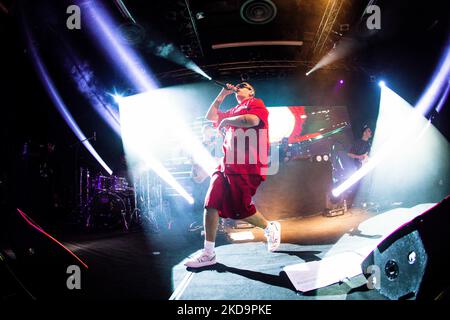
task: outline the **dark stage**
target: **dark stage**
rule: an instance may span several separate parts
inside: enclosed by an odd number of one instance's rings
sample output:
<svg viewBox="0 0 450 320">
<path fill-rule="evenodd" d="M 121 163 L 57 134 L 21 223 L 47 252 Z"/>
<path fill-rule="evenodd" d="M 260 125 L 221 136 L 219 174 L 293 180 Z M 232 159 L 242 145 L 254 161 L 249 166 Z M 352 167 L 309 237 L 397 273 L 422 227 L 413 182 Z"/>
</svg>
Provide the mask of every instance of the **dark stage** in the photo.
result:
<svg viewBox="0 0 450 320">
<path fill-rule="evenodd" d="M 337 217 L 316 216 L 280 220 L 283 228 L 282 243 L 276 254 L 267 252 L 262 230 L 246 226 L 240 227 L 225 227 L 220 231 L 217 241 L 218 264 L 198 269 L 186 268 L 182 263 L 204 243 L 200 230 L 181 229 L 177 225 L 172 229 L 162 229 L 158 232 L 143 229 L 126 231 L 120 230 L 89 233 L 81 233 L 73 230 L 54 235 L 87 265 L 89 269 L 81 268 L 81 288 L 69 293 L 65 285 L 48 279 L 66 272 L 68 257 L 63 255 L 60 248 L 47 243 L 47 247 L 40 247 L 37 242 L 28 245 L 37 247 L 35 257 L 28 257 L 28 262 L 35 267 L 31 270 L 22 264 L 24 260 L 15 256 L 14 251 L 7 247 L 3 252 L 8 266 L 29 273 L 23 285 L 28 294 L 19 288 L 5 269 L 1 270 L 11 286 L 3 288 L 4 299 L 12 301 L 22 298 L 43 300 L 54 299 L 56 296 L 84 300 L 148 299 L 153 300 L 353 300 L 387 300 L 378 290 L 368 287 L 368 280 L 361 271 L 355 275 L 341 276 L 335 264 L 334 271 L 328 271 L 324 280 L 317 267 L 312 267 L 308 275 L 290 278 L 285 268 L 314 262 L 323 263 L 322 270 L 326 269 L 327 260 L 342 256 L 341 270 L 352 270 L 352 259 L 348 259 L 349 253 L 360 258 L 357 268 L 365 257 L 395 230 L 432 208 L 434 204 L 424 204 L 409 208 L 397 208 L 383 212 L 375 212 L 359 209 L 352 209 Z M 301 291 L 294 285 L 295 281 L 304 281 L 308 277 L 321 281 L 330 281 L 329 285 L 317 284 L 317 288 Z M 246 234 L 248 239 L 234 240 L 236 234 Z M 60 259 L 51 259 L 51 255 L 60 255 Z"/>
<path fill-rule="evenodd" d="M 173 230 L 162 230 L 158 233 L 142 230 L 127 232 L 120 231 L 98 232 L 94 234 L 62 234 L 59 239 L 88 265 L 90 269 L 82 270 L 82 281 L 79 299 L 116 299 L 199 300 L 238 300 L 243 298 L 251 300 L 316 299 L 384 299 L 374 290 L 365 290 L 364 285 L 366 281 L 362 275 L 331 286 L 302 294 L 296 290 L 281 269 L 285 266 L 302 262 L 317 261 L 324 257 L 342 236 L 351 234 L 354 229 L 365 220 L 375 215 L 358 209 L 336 218 L 318 217 L 285 220 L 281 222 L 285 230 L 282 246 L 277 254 L 268 253 L 260 230 L 252 229 L 234 229 L 228 228 L 219 235 L 217 253 L 220 258 L 217 266 L 198 271 L 187 270 L 182 264 L 183 260 L 196 251 L 204 243 L 199 231 L 181 230 L 177 228 Z M 254 233 L 255 238 L 250 241 L 233 241 L 228 235 L 234 231 Z M 47 292 L 43 287 L 37 289 L 42 298 L 49 299 L 58 294 L 54 291 Z M 372 236 L 355 234 L 355 237 Z M 190 282 L 185 285 L 186 277 Z"/>
</svg>

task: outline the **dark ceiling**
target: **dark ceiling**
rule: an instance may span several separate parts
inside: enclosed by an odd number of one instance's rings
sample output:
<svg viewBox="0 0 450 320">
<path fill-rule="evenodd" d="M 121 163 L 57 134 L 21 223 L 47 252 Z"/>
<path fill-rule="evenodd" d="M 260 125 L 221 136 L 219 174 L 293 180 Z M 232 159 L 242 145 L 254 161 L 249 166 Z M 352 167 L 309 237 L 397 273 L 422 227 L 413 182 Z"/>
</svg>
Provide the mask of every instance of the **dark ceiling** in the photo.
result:
<svg viewBox="0 0 450 320">
<path fill-rule="evenodd" d="M 116 0 L 111 5 L 111 9 L 123 13 L 119 4 L 125 4 L 130 15 L 121 14 L 122 24 L 133 18 L 135 23 L 127 25 L 130 31 L 138 40 L 132 44 L 137 47 L 145 46 L 146 37 L 136 36 L 138 27 L 150 38 L 175 43 L 184 55 L 207 69 L 209 65 L 225 75 L 236 70 L 240 71 L 255 72 L 262 69 L 266 72 L 271 71 L 293 71 L 300 67 L 304 68 L 312 66 L 312 63 L 333 46 L 343 34 L 350 31 L 349 27 L 356 24 L 364 9 L 364 2 L 354 2 L 341 0 L 321 1 L 287 0 L 279 1 L 257 0 L 208 0 L 148 1 L 130 0 L 122 1 Z M 162 76 L 176 76 L 177 67 L 158 62 L 156 70 Z M 281 44 L 276 41 L 289 41 L 291 45 Z M 186 72 L 179 70 L 179 74 L 185 76 Z M 250 42 L 259 42 L 255 46 Z"/>
<path fill-rule="evenodd" d="M 137 48 L 148 47 L 148 40 L 156 47 L 160 43 L 174 43 L 183 54 L 217 76 L 225 76 L 237 72 L 259 73 L 302 72 L 306 71 L 335 46 L 345 41 L 351 41 L 357 46 L 344 58 L 326 68 L 353 70 L 382 69 L 386 60 L 391 60 L 393 55 L 411 53 L 411 47 L 415 50 L 434 50 L 429 43 L 443 46 L 432 39 L 447 34 L 449 17 L 446 2 L 430 1 L 426 5 L 403 0 L 397 1 L 311 0 L 183 0 L 161 1 L 115 0 L 110 2 L 111 11 L 116 12 L 124 28 L 135 32 L 139 28 L 144 33 L 132 44 Z M 153 62 L 152 67 L 161 79 L 195 77 L 196 75 L 166 61 Z M 381 30 L 367 30 L 366 22 L 370 15 L 364 12 L 367 5 L 378 5 L 381 9 Z M 300 41 L 303 45 L 266 45 L 278 41 Z M 258 46 L 247 44 L 259 40 Z M 123 5 L 127 8 L 128 14 L 124 14 Z M 387 47 L 392 48 L 393 52 L 386 52 Z M 130 18 L 135 20 L 131 24 Z"/>
<path fill-rule="evenodd" d="M 110 70 L 101 57 L 96 56 L 84 29 L 77 33 L 65 29 L 67 6 L 74 3 L 81 5 L 93 2 L 103 4 L 116 21 L 113 33 L 119 37 L 124 44 L 133 48 L 143 57 L 162 85 L 199 80 L 201 76 L 176 63 L 162 57 L 165 47 L 170 46 L 186 61 L 192 60 L 210 75 L 219 78 L 235 77 L 244 73 L 252 79 L 290 73 L 305 73 L 333 48 L 338 48 L 344 43 L 351 43 L 351 48 L 342 59 L 328 65 L 324 69 L 366 72 L 367 75 L 381 73 L 394 62 L 425 60 L 434 61 L 442 49 L 448 35 L 449 11 L 445 1 L 431 0 L 425 4 L 402 0 L 393 1 L 389 0 L 177 0 L 155 1 L 133 0 L 48 0 L 30 1 L 1 0 L 2 14 L 14 15 L 19 3 L 24 3 L 28 12 L 27 21 L 41 32 L 40 43 L 47 51 L 58 49 L 58 39 L 71 40 L 71 46 L 83 54 L 86 59 L 97 59 L 94 65 Z M 366 23 L 370 15 L 364 12 L 367 5 L 378 5 L 381 10 L 381 30 L 368 30 Z M 289 41 L 289 45 L 278 41 Z"/>
</svg>

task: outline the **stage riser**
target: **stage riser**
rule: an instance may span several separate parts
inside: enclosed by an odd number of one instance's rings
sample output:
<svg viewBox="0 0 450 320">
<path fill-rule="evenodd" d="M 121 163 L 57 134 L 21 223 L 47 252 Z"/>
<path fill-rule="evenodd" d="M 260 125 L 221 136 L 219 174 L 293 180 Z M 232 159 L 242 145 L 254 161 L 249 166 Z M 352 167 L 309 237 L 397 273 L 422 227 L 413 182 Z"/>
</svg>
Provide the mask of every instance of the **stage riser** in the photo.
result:
<svg viewBox="0 0 450 320">
<path fill-rule="evenodd" d="M 279 219 L 303 216 L 310 216 L 322 213 L 326 206 L 326 194 L 331 191 L 332 177 L 332 170 L 330 162 L 315 162 L 308 160 L 295 160 L 280 165 L 279 171 L 276 175 L 268 176 L 265 182 L 261 184 L 254 198 L 257 209 L 270 219 Z"/>
</svg>

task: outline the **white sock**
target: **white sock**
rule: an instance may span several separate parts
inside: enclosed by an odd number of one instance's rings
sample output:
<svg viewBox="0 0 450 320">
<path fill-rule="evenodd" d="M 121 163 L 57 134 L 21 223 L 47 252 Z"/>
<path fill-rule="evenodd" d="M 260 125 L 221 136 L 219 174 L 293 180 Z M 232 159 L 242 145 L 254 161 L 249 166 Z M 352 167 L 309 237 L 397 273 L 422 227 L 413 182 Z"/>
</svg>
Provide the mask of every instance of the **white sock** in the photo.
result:
<svg viewBox="0 0 450 320">
<path fill-rule="evenodd" d="M 269 232 L 272 225 L 272 224 L 270 221 L 267 226 L 264 230 L 267 234 Z"/>
<path fill-rule="evenodd" d="M 205 240 L 204 243 L 204 247 L 205 251 L 209 254 L 213 254 L 214 252 L 215 242 L 213 242 Z"/>
</svg>

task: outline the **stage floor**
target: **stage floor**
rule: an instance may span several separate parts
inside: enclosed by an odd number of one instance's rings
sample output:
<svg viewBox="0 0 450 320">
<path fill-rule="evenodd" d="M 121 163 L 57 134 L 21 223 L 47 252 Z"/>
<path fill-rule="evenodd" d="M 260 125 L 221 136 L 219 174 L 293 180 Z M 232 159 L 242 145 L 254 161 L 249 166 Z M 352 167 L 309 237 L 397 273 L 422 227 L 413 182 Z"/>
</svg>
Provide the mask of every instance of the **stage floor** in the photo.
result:
<svg viewBox="0 0 450 320">
<path fill-rule="evenodd" d="M 237 241 L 219 246 L 216 251 L 219 264 L 199 270 L 187 269 L 181 263 L 174 267 L 174 280 L 175 290 L 170 299 L 189 300 L 205 300 L 209 299 L 230 300 L 248 299 L 255 300 L 382 300 L 386 299 L 376 291 L 368 288 L 366 278 L 360 273 L 346 278 L 342 269 L 354 270 L 359 267 L 366 256 L 385 238 L 402 225 L 430 208 L 434 204 L 424 204 L 409 208 L 399 208 L 376 214 L 356 209 L 349 210 L 345 215 L 333 217 L 316 216 L 302 219 L 290 219 L 281 221 L 282 229 L 282 243 L 276 253 L 267 252 L 262 230 L 256 228 L 245 230 L 233 230 L 237 232 L 251 233 L 255 239 L 251 241 Z M 308 263 L 317 261 L 305 275 L 308 279 L 289 278 L 284 267 Z M 300 282 L 305 281 L 304 286 L 311 286 L 308 282 L 314 281 L 317 285 L 308 291 L 297 290 L 293 283 L 293 279 Z M 339 265 L 331 266 L 325 264 L 330 258 Z M 357 258 L 345 261 L 349 257 Z M 328 285 L 319 285 L 328 281 Z M 330 281 L 334 276 L 337 281 Z"/>
<path fill-rule="evenodd" d="M 314 262 L 324 262 L 329 258 L 345 253 L 357 254 L 362 259 L 388 235 L 404 223 L 427 210 L 433 204 L 425 204 L 410 208 L 400 208 L 380 213 L 376 213 L 358 209 L 351 209 L 344 215 L 333 217 L 316 216 L 281 220 L 282 230 L 282 243 L 276 253 L 267 252 L 263 231 L 257 228 L 235 229 L 229 227 L 226 231 L 219 233 L 216 245 L 216 251 L 218 263 L 214 266 L 196 270 L 187 269 L 183 264 L 185 260 L 203 246 L 203 239 L 200 230 L 192 232 L 182 226 L 163 229 L 158 233 L 142 230 L 131 232 L 115 231 L 78 234 L 61 234 L 56 236 L 88 265 L 90 269 L 82 270 L 82 288 L 76 297 L 82 299 L 139 299 L 162 300 L 384 300 L 385 298 L 375 290 L 368 289 L 366 279 L 362 274 L 340 279 L 328 285 L 303 292 L 298 290 L 285 271 L 285 267 Z M 254 239 L 232 240 L 232 233 L 244 233 Z M 50 297 L 59 293 L 50 291 L 44 297 Z"/>
</svg>

